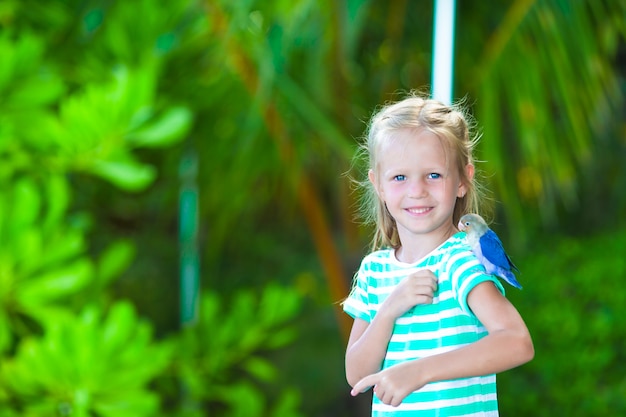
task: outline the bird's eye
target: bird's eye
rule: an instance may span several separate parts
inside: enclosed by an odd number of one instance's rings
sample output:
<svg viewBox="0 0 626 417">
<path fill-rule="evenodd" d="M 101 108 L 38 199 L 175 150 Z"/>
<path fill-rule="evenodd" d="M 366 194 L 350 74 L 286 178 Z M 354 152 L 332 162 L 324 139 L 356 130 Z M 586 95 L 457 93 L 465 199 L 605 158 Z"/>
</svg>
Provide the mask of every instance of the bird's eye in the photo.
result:
<svg viewBox="0 0 626 417">
<path fill-rule="evenodd" d="M 470 222 L 468 221 L 466 221 L 465 224 L 466 226 L 470 226 Z"/>
</svg>

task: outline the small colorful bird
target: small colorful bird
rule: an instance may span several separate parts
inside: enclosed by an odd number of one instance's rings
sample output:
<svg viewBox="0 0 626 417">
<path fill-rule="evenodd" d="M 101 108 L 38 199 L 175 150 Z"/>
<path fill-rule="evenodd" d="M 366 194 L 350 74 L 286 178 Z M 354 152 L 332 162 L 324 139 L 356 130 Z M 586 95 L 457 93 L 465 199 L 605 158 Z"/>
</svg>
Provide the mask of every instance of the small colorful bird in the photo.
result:
<svg viewBox="0 0 626 417">
<path fill-rule="evenodd" d="M 467 214 L 462 216 L 458 225 L 460 231 L 466 231 L 468 243 L 473 252 L 478 259 L 484 266 L 488 274 L 492 274 L 501 278 L 514 287 L 521 289 L 522 287 L 512 271 L 519 272 L 518 268 L 514 265 L 504 249 L 501 241 L 495 232 L 490 229 L 484 219 L 480 216 L 476 214 Z"/>
</svg>

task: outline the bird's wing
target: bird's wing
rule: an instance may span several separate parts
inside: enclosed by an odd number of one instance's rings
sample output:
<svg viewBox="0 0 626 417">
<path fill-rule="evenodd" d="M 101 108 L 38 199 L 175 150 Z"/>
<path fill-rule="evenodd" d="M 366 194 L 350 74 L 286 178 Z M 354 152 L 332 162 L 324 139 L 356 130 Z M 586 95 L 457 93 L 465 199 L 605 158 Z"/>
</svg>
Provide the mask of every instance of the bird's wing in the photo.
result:
<svg viewBox="0 0 626 417">
<path fill-rule="evenodd" d="M 496 266 L 507 269 L 517 269 L 506 253 L 500 240 L 496 233 L 490 229 L 480 237 L 479 241 L 482 251 L 483 256 L 490 262 Z"/>
</svg>

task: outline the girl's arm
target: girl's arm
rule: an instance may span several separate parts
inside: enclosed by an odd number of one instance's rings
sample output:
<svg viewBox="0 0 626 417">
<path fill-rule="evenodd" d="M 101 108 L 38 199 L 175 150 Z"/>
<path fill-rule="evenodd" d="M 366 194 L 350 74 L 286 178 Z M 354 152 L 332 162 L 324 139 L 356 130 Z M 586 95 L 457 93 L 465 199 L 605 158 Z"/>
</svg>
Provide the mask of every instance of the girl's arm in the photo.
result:
<svg viewBox="0 0 626 417">
<path fill-rule="evenodd" d="M 353 324 L 348 343 L 345 360 L 346 376 L 348 382 L 352 387 L 365 376 L 378 372 L 380 369 L 386 353 L 386 348 L 391 336 L 395 320 L 395 318 L 389 317 L 385 317 L 381 314 L 377 314 L 370 324 L 362 319 L 355 319 Z"/>
<path fill-rule="evenodd" d="M 398 405 L 410 393 L 430 382 L 498 373 L 526 363 L 534 357 L 534 349 L 529 331 L 515 307 L 504 297 L 492 283 L 485 282 L 476 286 L 468 296 L 468 304 L 476 316 L 488 331 L 488 335 L 476 342 L 456 350 L 400 364 L 363 378 L 353 388 L 353 396 L 365 391 L 374 385 L 376 394 L 385 404 Z"/>
<path fill-rule="evenodd" d="M 352 386 L 366 376 L 380 371 L 393 330 L 397 318 L 416 305 L 432 303 L 433 295 L 437 288 L 437 277 L 429 270 L 422 270 L 406 277 L 401 281 L 383 303 L 370 323 L 362 319 L 355 319 L 350 335 L 346 352 L 345 364 L 347 381 Z"/>
<path fill-rule="evenodd" d="M 534 356 L 534 349 L 531 337 L 527 327 L 516 308 L 508 301 L 492 283 L 485 282 L 476 286 L 468 295 L 468 304 L 478 319 L 488 331 L 488 335 L 476 342 L 455 351 L 450 352 L 444 357 L 435 357 L 423 364 L 422 370 L 426 372 L 428 382 L 498 373 L 521 365 L 530 361 Z"/>
</svg>

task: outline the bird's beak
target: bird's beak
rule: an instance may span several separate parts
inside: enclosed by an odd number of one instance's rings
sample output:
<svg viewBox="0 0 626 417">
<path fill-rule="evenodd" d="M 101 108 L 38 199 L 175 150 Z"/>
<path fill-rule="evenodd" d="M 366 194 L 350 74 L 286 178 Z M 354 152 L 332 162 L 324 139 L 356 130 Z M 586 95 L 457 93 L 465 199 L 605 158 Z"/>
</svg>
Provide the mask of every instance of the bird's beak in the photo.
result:
<svg viewBox="0 0 626 417">
<path fill-rule="evenodd" d="M 465 226 L 461 220 L 458 224 L 458 229 L 461 231 L 465 231 Z"/>
</svg>

